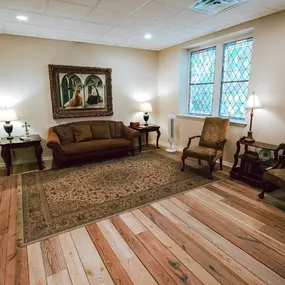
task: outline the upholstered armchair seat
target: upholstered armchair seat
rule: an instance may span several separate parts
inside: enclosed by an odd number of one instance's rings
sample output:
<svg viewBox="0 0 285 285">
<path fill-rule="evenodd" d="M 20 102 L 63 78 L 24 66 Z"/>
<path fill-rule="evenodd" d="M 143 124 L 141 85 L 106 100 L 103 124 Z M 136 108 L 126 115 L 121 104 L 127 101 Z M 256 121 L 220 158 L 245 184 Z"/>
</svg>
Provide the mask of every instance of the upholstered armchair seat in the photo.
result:
<svg viewBox="0 0 285 285">
<path fill-rule="evenodd" d="M 217 160 L 220 159 L 220 169 L 222 169 L 223 153 L 224 146 L 227 140 L 226 140 L 229 124 L 229 119 L 225 119 L 217 117 L 212 117 L 210 118 L 206 118 L 204 124 L 201 135 L 190 137 L 186 146 L 183 151 L 182 158 L 182 166 L 181 170 L 184 171 L 185 167 L 185 160 L 188 156 L 199 160 L 199 164 L 201 164 L 201 160 L 206 160 L 210 168 L 211 176 Z M 200 138 L 198 146 L 191 146 L 192 139 L 197 139 Z"/>
<path fill-rule="evenodd" d="M 263 178 L 268 181 L 275 185 L 276 185 L 282 188 L 285 187 L 285 169 L 271 169 L 265 173 Z"/>
<path fill-rule="evenodd" d="M 262 192 L 258 194 L 259 199 L 263 199 L 266 192 L 271 192 L 278 189 L 279 188 L 285 188 L 285 144 L 283 143 L 282 142 L 274 152 L 274 156 L 278 158 L 276 162 L 270 167 L 266 169 L 264 174 L 263 175 L 263 188 Z M 282 154 L 279 153 L 281 152 Z"/>
<path fill-rule="evenodd" d="M 223 154 L 223 151 L 218 149 L 215 155 L 215 149 L 207 147 L 201 146 L 195 146 L 186 150 L 186 151 L 183 153 L 189 157 L 205 160 L 208 160 L 214 158 L 212 159 L 217 160 L 221 158 Z"/>
</svg>

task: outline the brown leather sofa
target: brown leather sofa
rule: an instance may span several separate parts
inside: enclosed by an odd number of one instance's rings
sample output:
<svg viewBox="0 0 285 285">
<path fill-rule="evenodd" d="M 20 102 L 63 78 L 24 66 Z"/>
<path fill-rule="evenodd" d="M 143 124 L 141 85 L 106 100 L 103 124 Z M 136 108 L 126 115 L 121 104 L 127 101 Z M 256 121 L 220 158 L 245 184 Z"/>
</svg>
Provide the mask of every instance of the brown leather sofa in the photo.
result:
<svg viewBox="0 0 285 285">
<path fill-rule="evenodd" d="M 105 121 L 89 121 L 75 122 L 67 124 L 64 124 L 49 128 L 48 132 L 47 145 L 48 148 L 52 149 L 54 159 L 58 167 L 62 167 L 75 162 L 77 163 L 81 163 L 91 159 L 100 159 L 119 154 L 126 153 L 126 154 L 131 152 L 134 156 L 135 149 L 134 140 L 140 135 L 139 132 L 132 129 L 126 126 L 121 122 L 109 121 Z"/>
</svg>

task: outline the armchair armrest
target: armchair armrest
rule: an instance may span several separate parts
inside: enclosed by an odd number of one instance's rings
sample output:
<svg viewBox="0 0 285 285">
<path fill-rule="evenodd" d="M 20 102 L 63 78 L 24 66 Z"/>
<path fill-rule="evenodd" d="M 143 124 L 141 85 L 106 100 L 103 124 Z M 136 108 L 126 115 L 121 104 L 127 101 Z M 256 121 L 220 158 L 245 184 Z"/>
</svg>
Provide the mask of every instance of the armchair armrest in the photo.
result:
<svg viewBox="0 0 285 285">
<path fill-rule="evenodd" d="M 214 152 L 212 156 L 212 157 L 216 157 L 218 149 L 219 150 L 223 150 L 224 146 L 227 141 L 227 139 L 225 139 L 216 143 L 216 147 L 214 148 Z"/>
<path fill-rule="evenodd" d="M 279 168 L 277 167 L 281 166 L 281 168 L 285 168 L 285 155 L 279 155 L 279 156 L 276 162 L 271 166 L 265 169 L 265 172 L 270 171 L 268 170 Z"/>
<path fill-rule="evenodd" d="M 186 146 L 183 150 L 183 153 L 185 151 L 190 147 L 192 139 L 199 138 L 202 136 L 200 135 L 196 135 L 198 136 L 193 136 L 188 139 L 188 142 Z"/>
<path fill-rule="evenodd" d="M 132 141 L 136 138 L 140 136 L 140 132 L 128 127 L 124 125 L 123 126 L 123 137 L 130 141 Z"/>
<path fill-rule="evenodd" d="M 49 128 L 48 132 L 47 143 L 47 147 L 52 148 L 56 146 L 56 147 L 60 147 L 61 149 L 61 143 L 58 136 L 54 131 L 53 128 Z"/>
</svg>

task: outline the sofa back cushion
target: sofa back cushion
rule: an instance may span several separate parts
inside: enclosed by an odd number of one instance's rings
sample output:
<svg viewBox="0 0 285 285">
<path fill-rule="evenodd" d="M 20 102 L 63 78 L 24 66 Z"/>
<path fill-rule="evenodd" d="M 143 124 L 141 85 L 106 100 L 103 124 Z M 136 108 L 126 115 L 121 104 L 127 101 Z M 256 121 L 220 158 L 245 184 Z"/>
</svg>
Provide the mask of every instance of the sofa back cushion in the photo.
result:
<svg viewBox="0 0 285 285">
<path fill-rule="evenodd" d="M 110 121 L 109 124 L 110 131 L 112 139 L 113 138 L 119 138 L 123 136 L 123 124 L 122 122 L 118 122 Z"/>
<path fill-rule="evenodd" d="M 109 128 L 109 124 L 105 123 L 106 124 L 97 124 L 99 125 L 94 124 L 90 125 L 93 137 L 94 140 L 99 139 L 111 139 L 110 129 Z"/>
<path fill-rule="evenodd" d="M 57 126 L 53 127 L 53 129 L 58 136 L 62 145 L 67 144 L 75 142 L 75 137 L 73 129 L 73 125 L 71 124 L 67 125 L 65 125 Z"/>
<path fill-rule="evenodd" d="M 93 138 L 90 126 L 91 125 L 88 124 L 84 125 L 73 125 L 73 129 L 76 141 L 77 142 L 79 142 L 93 140 Z"/>
</svg>

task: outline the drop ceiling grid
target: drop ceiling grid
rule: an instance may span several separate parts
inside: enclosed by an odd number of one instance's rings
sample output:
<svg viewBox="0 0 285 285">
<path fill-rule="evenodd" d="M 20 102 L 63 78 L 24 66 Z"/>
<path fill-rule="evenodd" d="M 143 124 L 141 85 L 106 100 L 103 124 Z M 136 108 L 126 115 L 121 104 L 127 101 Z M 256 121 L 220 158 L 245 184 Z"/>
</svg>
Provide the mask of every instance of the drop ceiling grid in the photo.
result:
<svg viewBox="0 0 285 285">
<path fill-rule="evenodd" d="M 270 0 L 270 4 L 265 0 L 250 0 L 235 8 L 215 16 L 205 14 L 188 9 L 196 0 L 24 0 L 0 0 L 0 32 L 10 34 L 57 39 L 123 46 L 158 50 L 222 29 L 285 9 L 285 0 Z M 17 20 L 16 15 L 26 15 L 30 20 L 25 23 Z M 149 31 L 153 36 L 151 40 L 145 40 L 142 36 Z"/>
</svg>

